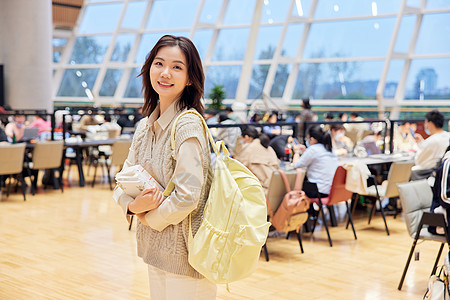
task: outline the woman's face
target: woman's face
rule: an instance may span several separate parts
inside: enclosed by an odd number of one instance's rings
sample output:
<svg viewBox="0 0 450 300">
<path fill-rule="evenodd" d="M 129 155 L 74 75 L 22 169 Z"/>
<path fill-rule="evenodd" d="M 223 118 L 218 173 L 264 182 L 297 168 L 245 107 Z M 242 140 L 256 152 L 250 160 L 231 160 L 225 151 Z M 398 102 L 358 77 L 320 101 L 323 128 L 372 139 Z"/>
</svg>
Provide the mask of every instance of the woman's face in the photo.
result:
<svg viewBox="0 0 450 300">
<path fill-rule="evenodd" d="M 186 57 L 178 46 L 167 46 L 160 49 L 157 53 L 150 68 L 150 79 L 152 87 L 158 94 L 161 101 L 165 101 L 171 103 L 178 99 L 181 95 L 184 89 L 189 83 Z"/>
</svg>

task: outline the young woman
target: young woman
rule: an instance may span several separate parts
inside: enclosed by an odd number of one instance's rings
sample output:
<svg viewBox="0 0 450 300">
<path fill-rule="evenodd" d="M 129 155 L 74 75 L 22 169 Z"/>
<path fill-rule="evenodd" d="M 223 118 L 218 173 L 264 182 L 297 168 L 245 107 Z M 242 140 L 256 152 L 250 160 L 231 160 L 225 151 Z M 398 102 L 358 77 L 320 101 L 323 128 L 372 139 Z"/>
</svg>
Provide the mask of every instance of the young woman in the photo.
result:
<svg viewBox="0 0 450 300">
<path fill-rule="evenodd" d="M 316 126 L 309 127 L 306 136 L 306 143 L 308 148 L 302 145 L 294 146 L 294 167 L 299 168 L 306 167 L 308 180 L 311 182 L 316 183 L 321 197 L 327 197 L 330 191 L 335 172 L 338 166 L 338 158 L 332 151 L 332 142 L 330 133 L 324 132 L 321 127 L 316 125 Z M 312 191 L 304 190 L 307 196 L 313 198 L 317 198 L 316 193 Z M 299 158 L 300 152 L 302 154 Z"/>
<path fill-rule="evenodd" d="M 141 71 L 145 102 L 143 108 L 144 117 L 136 130 L 127 160 L 124 167 L 140 164 L 165 188 L 173 175 L 175 189 L 166 199 L 160 190 L 155 187 L 144 191 L 134 199 L 124 193 L 120 188 L 116 188 L 115 197 L 127 216 L 136 214 L 139 220 L 137 227 L 137 246 L 138 254 L 148 266 L 151 299 L 215 299 L 216 286 L 206 279 L 189 265 L 188 256 L 189 214 L 194 235 L 198 230 L 211 183 L 212 175 L 209 147 L 201 121 L 198 116 L 191 114 L 183 115 L 177 123 L 175 138 L 176 149 L 173 153 L 170 144 L 170 135 L 173 122 L 180 113 L 189 109 L 203 113 L 203 106 L 201 100 L 204 90 L 204 75 L 199 55 L 193 43 L 188 38 L 165 35 L 159 40 L 151 51 Z"/>
</svg>

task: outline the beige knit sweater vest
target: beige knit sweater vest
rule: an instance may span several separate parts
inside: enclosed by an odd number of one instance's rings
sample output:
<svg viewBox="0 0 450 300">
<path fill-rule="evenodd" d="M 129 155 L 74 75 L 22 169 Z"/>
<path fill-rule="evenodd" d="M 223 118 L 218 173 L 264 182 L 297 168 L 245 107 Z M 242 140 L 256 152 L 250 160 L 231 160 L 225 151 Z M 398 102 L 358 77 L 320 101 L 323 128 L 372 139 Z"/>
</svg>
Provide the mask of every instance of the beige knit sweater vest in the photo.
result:
<svg viewBox="0 0 450 300">
<path fill-rule="evenodd" d="M 136 235 L 137 241 L 138 255 L 148 264 L 170 273 L 199 278 L 204 278 L 188 264 L 188 252 L 187 248 L 189 225 L 189 218 L 187 217 L 177 225 L 169 225 L 161 233 L 138 222 Z M 147 118 L 143 119 L 139 124 L 134 136 L 132 146 L 136 154 L 136 163 L 141 165 L 165 188 L 169 182 L 174 171 L 176 162 L 172 154 L 170 143 L 170 134 L 175 117 L 172 121 L 163 131 L 159 139 L 155 141 L 155 137 L 147 122 Z M 181 144 L 188 139 L 194 137 L 199 140 L 203 151 L 203 164 L 204 184 L 201 190 L 201 194 L 197 209 L 192 212 L 192 230 L 195 235 L 200 225 L 205 205 L 209 192 L 213 175 L 211 165 L 210 150 L 201 121 L 198 116 L 190 113 L 181 117 L 177 124 L 175 138 L 176 150 L 177 154 Z"/>
</svg>

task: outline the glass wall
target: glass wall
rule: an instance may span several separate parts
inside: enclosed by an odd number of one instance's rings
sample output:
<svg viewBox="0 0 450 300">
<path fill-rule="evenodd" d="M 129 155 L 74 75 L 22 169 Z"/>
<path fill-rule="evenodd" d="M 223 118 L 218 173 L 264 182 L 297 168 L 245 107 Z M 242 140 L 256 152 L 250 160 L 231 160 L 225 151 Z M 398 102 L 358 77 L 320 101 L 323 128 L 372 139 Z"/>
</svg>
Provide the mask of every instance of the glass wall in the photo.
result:
<svg viewBox="0 0 450 300">
<path fill-rule="evenodd" d="M 250 104 L 256 99 L 262 99 L 264 93 L 284 105 L 299 103 L 302 98 L 311 97 L 318 106 L 322 103 L 341 105 L 376 103 L 377 99 L 404 105 L 419 100 L 450 100 L 450 43 L 446 37 L 450 36 L 450 5 L 448 1 L 438 0 L 428 1 L 424 10 L 414 10 L 409 7 L 420 7 L 422 1 L 380 0 L 354 0 L 342 1 L 320 0 L 228 0 L 86 0 L 73 35 L 53 39 L 54 82 L 56 86 L 54 100 L 95 101 L 100 104 L 142 103 L 141 78 L 137 77 L 148 53 L 163 34 L 185 35 L 193 40 L 203 61 L 206 78 L 205 99 L 215 85 L 224 85 L 227 105 L 236 100 Z"/>
</svg>

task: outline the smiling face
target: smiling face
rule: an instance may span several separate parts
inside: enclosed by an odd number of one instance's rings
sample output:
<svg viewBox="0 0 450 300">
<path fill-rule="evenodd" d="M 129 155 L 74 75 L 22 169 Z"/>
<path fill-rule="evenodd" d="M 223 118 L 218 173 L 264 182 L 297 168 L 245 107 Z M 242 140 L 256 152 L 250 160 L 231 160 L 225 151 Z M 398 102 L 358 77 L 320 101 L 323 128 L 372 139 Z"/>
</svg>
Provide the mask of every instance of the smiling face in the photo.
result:
<svg viewBox="0 0 450 300">
<path fill-rule="evenodd" d="M 172 103 L 180 97 L 183 91 L 189 82 L 188 77 L 187 62 L 184 54 L 178 46 L 167 46 L 161 48 L 157 53 L 155 58 L 152 63 L 149 72 L 151 84 L 153 88 L 158 94 L 161 102 L 165 102 L 170 105 Z"/>
</svg>

